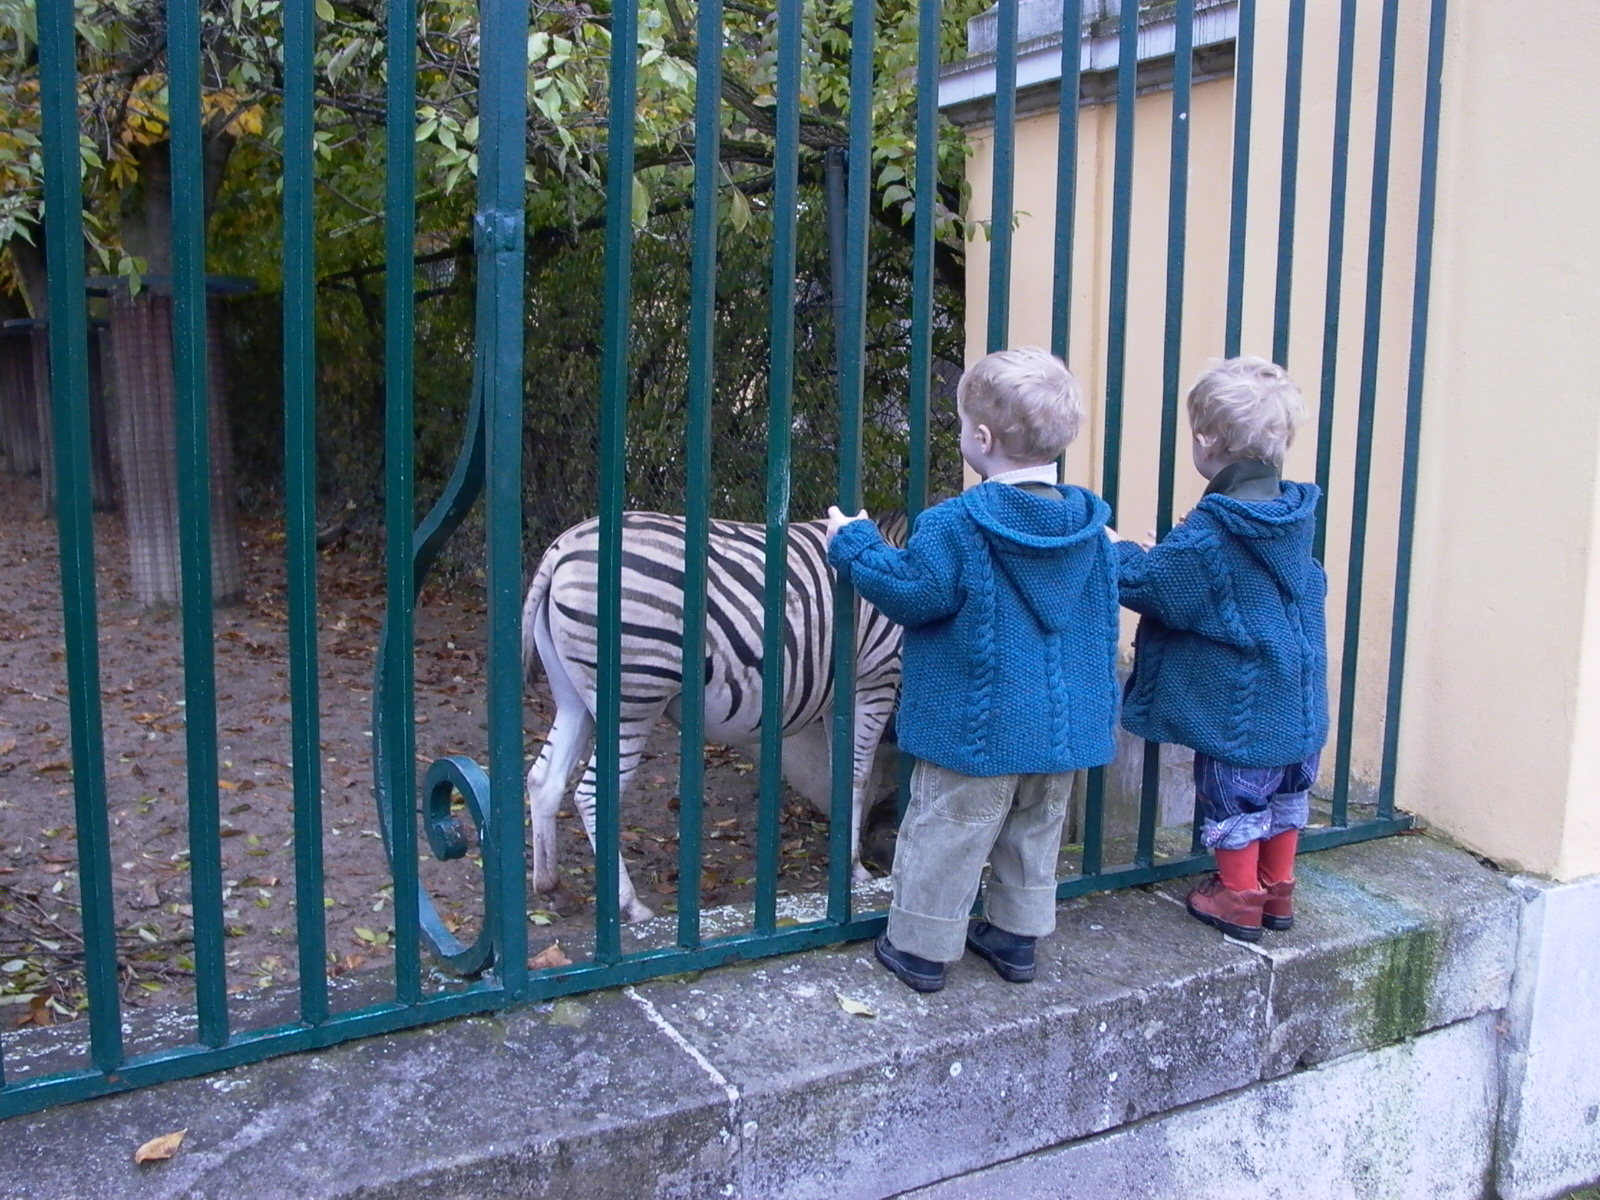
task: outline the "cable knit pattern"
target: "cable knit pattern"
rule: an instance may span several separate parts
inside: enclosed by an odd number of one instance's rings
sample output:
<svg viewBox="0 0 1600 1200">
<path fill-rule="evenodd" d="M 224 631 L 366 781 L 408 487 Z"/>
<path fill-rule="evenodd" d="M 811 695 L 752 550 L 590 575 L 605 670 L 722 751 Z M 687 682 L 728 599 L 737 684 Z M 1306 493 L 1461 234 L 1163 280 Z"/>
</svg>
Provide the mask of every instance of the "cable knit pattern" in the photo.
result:
<svg viewBox="0 0 1600 1200">
<path fill-rule="evenodd" d="M 1103 527 L 1110 511 L 1101 499 L 1083 488 L 1062 486 L 1059 500 L 1000 483 L 984 483 L 923 513 L 905 550 L 888 547 L 870 521 L 844 525 L 829 550 L 830 563 L 888 617 L 904 626 L 904 681 L 897 719 L 898 740 L 907 751 L 940 766 L 972 776 L 1061 772 L 1108 763 L 1114 754 L 1118 607 L 1115 563 Z"/>
<path fill-rule="evenodd" d="M 1186 745 L 1228 764 L 1246 767 L 1276 767 L 1301 761 L 1322 748 L 1328 733 L 1326 634 L 1324 620 L 1326 576 L 1310 553 L 1319 491 L 1313 484 L 1284 483 L 1278 501 L 1244 501 L 1220 494 L 1206 495 L 1183 523 L 1149 552 L 1126 540 L 1116 545 L 1122 604 L 1142 615 L 1135 641 L 1135 665 L 1124 694 L 1122 723 L 1130 732 L 1153 741 Z"/>
</svg>

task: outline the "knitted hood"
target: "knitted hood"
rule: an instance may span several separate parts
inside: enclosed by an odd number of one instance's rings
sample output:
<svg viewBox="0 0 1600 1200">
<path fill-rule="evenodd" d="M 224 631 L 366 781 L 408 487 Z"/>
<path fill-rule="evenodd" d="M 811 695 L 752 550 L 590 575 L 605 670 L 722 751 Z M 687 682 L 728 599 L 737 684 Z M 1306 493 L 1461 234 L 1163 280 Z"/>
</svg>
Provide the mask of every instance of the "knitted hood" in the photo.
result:
<svg viewBox="0 0 1600 1200">
<path fill-rule="evenodd" d="M 1071 485 L 1058 485 L 1061 499 L 1035 494 L 1005 483 L 983 483 L 965 492 L 961 499 L 983 534 L 997 569 L 1013 586 L 1042 628 L 1049 632 L 1061 632 L 1082 609 L 1080 600 L 1085 586 L 1108 544 L 1104 529 L 1111 513 L 1107 504 L 1093 492 Z"/>
<path fill-rule="evenodd" d="M 1200 505 L 1226 530 L 1239 538 L 1243 547 L 1263 566 L 1286 595 L 1295 600 L 1304 598 L 1311 575 L 1312 558 L 1309 550 L 1314 536 L 1319 490 L 1314 484 L 1283 482 L 1279 500 L 1264 502 L 1246 502 L 1216 493 L 1204 497 Z"/>
</svg>

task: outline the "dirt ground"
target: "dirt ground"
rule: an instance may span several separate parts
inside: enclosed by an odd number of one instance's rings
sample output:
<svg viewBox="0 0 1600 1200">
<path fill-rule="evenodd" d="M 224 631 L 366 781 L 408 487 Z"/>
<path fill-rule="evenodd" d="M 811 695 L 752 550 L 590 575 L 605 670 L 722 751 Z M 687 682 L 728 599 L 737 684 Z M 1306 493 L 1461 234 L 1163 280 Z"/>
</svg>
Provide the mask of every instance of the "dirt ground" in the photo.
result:
<svg viewBox="0 0 1600 1200">
<path fill-rule="evenodd" d="M 84 1010 L 79 900 L 57 546 L 54 528 L 40 513 L 37 481 L 0 476 L 0 798 L 0 1028 L 67 1020 Z M 129 598 L 126 545 L 115 514 L 95 517 L 104 736 L 116 915 L 124 1000 L 135 1007 L 183 1000 L 192 992 L 192 975 L 181 622 L 176 612 L 142 612 Z M 228 986 L 235 994 L 293 981 L 297 976 L 288 680 L 282 526 L 260 520 L 243 525 L 246 602 L 215 613 L 215 636 Z M 340 545 L 320 554 L 319 618 L 326 920 L 329 976 L 383 967 L 392 952 L 392 889 L 371 792 L 370 701 L 374 650 L 382 615 L 381 565 L 366 551 Z M 427 589 L 416 616 L 416 725 L 419 774 L 434 757 L 461 752 L 484 762 L 484 605 L 478 588 Z M 623 812 L 623 849 L 642 898 L 660 913 L 673 911 L 677 876 L 677 731 L 663 727 Z M 752 891 L 755 777 L 750 763 L 724 747 L 707 747 L 704 905 L 739 904 Z M 593 921 L 592 858 L 578 822 L 563 812 L 560 887 L 550 896 L 529 892 L 534 953 L 565 936 L 569 947 Z M 825 883 L 826 824 L 802 799 L 786 792 L 781 836 L 784 892 L 813 891 Z M 424 845 L 423 874 L 447 923 L 470 937 L 481 912 L 481 881 L 472 858 L 433 864 Z M 525 708 L 528 753 L 536 753 L 551 710 L 541 681 Z"/>
</svg>

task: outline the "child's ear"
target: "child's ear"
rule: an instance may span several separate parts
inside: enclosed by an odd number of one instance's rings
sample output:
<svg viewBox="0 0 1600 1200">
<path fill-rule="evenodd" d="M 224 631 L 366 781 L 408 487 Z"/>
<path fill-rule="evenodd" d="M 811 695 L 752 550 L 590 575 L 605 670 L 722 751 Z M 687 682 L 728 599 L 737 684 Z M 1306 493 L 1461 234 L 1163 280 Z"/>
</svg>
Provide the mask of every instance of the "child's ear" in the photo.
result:
<svg viewBox="0 0 1600 1200">
<path fill-rule="evenodd" d="M 993 433 L 986 424 L 977 424 L 975 431 L 975 438 L 981 450 L 986 454 L 992 450 L 994 443 Z"/>
</svg>

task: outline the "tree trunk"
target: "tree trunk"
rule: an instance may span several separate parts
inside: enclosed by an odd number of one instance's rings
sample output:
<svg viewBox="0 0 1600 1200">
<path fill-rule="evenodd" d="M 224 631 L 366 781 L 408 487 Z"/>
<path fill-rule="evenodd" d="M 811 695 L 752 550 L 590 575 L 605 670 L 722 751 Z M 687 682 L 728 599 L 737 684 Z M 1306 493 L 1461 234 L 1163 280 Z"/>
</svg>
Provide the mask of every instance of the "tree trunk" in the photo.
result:
<svg viewBox="0 0 1600 1200">
<path fill-rule="evenodd" d="M 123 477 L 122 504 L 127 524 L 133 589 L 142 605 L 173 604 L 181 601 L 177 498 L 177 426 L 172 349 L 173 297 L 147 289 L 135 295 L 115 291 L 112 298 L 111 337 L 117 384 L 118 445 Z M 224 399 L 224 368 L 218 316 L 212 307 L 207 344 L 209 441 L 211 460 L 210 497 L 213 599 L 218 603 L 232 603 L 243 597 L 242 567 L 239 553 L 232 455 Z"/>
<path fill-rule="evenodd" d="M 89 330 L 88 371 L 92 501 L 96 511 L 109 511 L 115 508 L 115 490 L 111 451 L 110 416 L 104 382 L 102 351 L 106 339 L 104 326 L 94 323 Z M 43 509 L 46 516 L 54 515 L 56 505 L 55 452 L 53 430 L 53 394 L 50 381 L 49 330 L 45 322 L 35 322 L 32 332 L 32 373 L 36 407 Z"/>
<path fill-rule="evenodd" d="M 8 474 L 18 478 L 39 473 L 39 437 L 34 386 L 33 356 L 29 331 L 20 321 L 19 326 L 0 330 L 0 448 L 5 454 Z"/>
<path fill-rule="evenodd" d="M 122 502 L 127 526 L 135 597 L 145 605 L 177 603 L 181 597 L 177 523 L 176 400 L 172 354 L 173 301 L 170 286 L 130 295 L 124 288 L 112 291 L 112 368 L 117 390 L 117 451 L 122 475 Z M 207 336 L 212 581 L 214 602 L 229 603 L 242 599 L 242 570 L 239 551 L 231 438 L 226 418 L 223 357 L 214 303 Z M 170 145 L 164 142 L 140 150 L 139 187 L 129 190 L 118 222 L 124 250 L 144 261 L 147 276 L 171 278 L 172 264 L 171 179 Z M 234 141 L 230 135 L 208 135 L 205 139 L 203 193 L 208 218 Z"/>
</svg>

